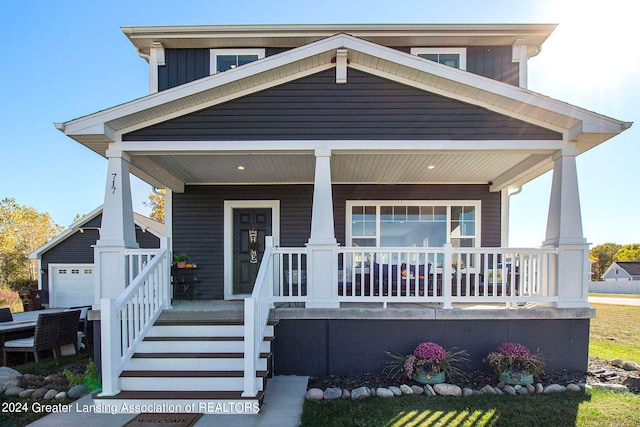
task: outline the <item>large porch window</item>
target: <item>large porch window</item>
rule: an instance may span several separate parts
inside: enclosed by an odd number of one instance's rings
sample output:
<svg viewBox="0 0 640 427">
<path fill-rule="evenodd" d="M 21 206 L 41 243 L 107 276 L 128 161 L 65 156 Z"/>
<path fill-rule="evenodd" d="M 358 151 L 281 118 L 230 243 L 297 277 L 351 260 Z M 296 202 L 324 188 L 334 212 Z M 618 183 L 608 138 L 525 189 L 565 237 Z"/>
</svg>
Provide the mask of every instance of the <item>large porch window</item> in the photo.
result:
<svg viewBox="0 0 640 427">
<path fill-rule="evenodd" d="M 347 246 L 358 247 L 443 247 L 445 243 L 449 243 L 454 247 L 480 247 L 480 201 L 347 201 L 347 224 Z M 356 260 L 358 264 L 363 261 L 366 265 L 368 260 Z M 397 261 L 384 259 L 380 262 L 393 262 Z"/>
<path fill-rule="evenodd" d="M 347 205 L 347 245 L 357 247 L 441 247 L 450 242 L 453 247 L 479 247 L 480 201 L 412 201 L 408 202 L 372 201 L 349 201 Z"/>
</svg>

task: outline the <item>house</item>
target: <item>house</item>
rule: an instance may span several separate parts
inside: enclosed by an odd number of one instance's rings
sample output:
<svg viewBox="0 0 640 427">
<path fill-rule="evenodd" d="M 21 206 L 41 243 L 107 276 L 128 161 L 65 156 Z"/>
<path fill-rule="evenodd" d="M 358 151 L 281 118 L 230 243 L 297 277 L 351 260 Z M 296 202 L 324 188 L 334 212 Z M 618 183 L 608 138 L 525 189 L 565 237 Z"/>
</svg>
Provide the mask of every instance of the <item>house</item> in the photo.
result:
<svg viewBox="0 0 640 427">
<path fill-rule="evenodd" d="M 29 258 L 38 260 L 38 269 L 40 273 L 38 280 L 38 289 L 43 290 L 44 302 L 53 308 L 67 308 L 75 306 L 91 305 L 97 302 L 94 298 L 94 246 L 99 238 L 102 216 L 101 206 L 75 222 L 67 229 L 30 254 Z M 160 239 L 163 235 L 164 225 L 142 215 L 134 213 L 136 240 L 142 248 L 157 249 L 160 245 Z"/>
<path fill-rule="evenodd" d="M 102 326 L 102 398 L 139 402 L 196 399 L 205 402 L 242 398 L 257 401 L 264 395 L 266 373 L 317 375 L 380 372 L 384 364 L 384 351 L 407 353 L 425 339 L 470 351 L 473 369 L 482 368 L 482 358 L 503 341 L 520 342 L 545 354 L 548 369 L 587 370 L 590 309 L 587 297 L 589 276 L 588 245 L 582 230 L 575 157 L 628 129 L 630 124 L 527 90 L 528 59 L 538 54 L 556 25 L 538 24 L 395 24 L 391 25 L 289 25 L 126 27 L 122 30 L 149 65 L 150 95 L 57 125 L 59 130 L 108 160 L 102 228 L 95 250 L 99 304 L 93 306 Z M 144 269 L 129 269 L 135 248 L 129 172 L 166 191 L 166 238 Z M 508 248 L 510 196 L 524 184 L 550 170 L 554 170 L 546 233 L 539 248 Z M 197 266 L 197 302 L 177 302 L 171 297 L 171 253 L 187 253 Z"/>
<path fill-rule="evenodd" d="M 617 262 L 613 262 L 602 276 L 602 280 L 607 281 L 640 281 L 640 261 L 626 262 L 619 261 Z"/>
</svg>

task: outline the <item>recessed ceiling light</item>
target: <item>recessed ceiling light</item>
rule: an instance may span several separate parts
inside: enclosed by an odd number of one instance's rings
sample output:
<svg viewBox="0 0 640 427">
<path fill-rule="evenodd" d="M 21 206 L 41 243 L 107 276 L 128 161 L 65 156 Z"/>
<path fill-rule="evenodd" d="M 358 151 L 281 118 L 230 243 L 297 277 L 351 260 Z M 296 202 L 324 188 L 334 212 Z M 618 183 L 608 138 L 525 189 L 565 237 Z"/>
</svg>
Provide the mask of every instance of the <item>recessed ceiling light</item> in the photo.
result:
<svg viewBox="0 0 640 427">
<path fill-rule="evenodd" d="M 238 168 L 237 169 L 241 171 L 245 170 L 245 167 L 241 165 L 240 165 L 236 167 Z"/>
<path fill-rule="evenodd" d="M 433 170 L 435 167 L 434 165 L 430 165 L 426 168 L 429 170 Z"/>
</svg>

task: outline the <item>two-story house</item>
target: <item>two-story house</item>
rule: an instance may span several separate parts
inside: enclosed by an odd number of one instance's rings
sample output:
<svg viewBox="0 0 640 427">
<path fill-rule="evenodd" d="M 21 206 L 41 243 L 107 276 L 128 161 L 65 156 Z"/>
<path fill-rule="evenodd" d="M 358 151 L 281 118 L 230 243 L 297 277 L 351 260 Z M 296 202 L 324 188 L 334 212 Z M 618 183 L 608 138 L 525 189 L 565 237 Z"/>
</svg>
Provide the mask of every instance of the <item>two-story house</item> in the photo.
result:
<svg viewBox="0 0 640 427">
<path fill-rule="evenodd" d="M 103 395 L 129 399 L 261 399 L 266 372 L 312 375 L 381 372 L 387 351 L 406 353 L 425 340 L 469 350 L 473 370 L 482 367 L 482 358 L 503 341 L 520 342 L 545 354 L 548 369 L 586 370 L 590 319 L 595 315 L 587 302 L 588 246 L 582 230 L 575 157 L 626 130 L 630 124 L 527 90 L 528 59 L 538 54 L 556 25 L 522 24 L 292 25 L 125 27 L 123 31 L 149 65 L 150 95 L 57 125 L 61 131 L 108 160 L 102 228 L 96 247 L 96 310 L 102 330 Z M 546 233 L 539 248 L 507 248 L 510 192 L 551 169 L 553 174 Z M 143 257 L 134 242 L 129 173 L 166 190 L 166 239 L 160 250 Z M 170 282 L 172 253 L 187 253 L 195 266 L 194 301 L 176 303 Z"/>
</svg>

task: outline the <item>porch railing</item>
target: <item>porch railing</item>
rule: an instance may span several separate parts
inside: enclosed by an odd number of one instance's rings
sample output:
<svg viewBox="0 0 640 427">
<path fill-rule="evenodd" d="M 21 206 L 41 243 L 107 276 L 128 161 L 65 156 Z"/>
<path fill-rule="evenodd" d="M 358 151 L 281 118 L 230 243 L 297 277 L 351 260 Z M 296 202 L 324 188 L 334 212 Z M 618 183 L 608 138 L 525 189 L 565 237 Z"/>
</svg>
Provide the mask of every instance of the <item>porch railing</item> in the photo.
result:
<svg viewBox="0 0 640 427">
<path fill-rule="evenodd" d="M 137 258 L 133 265 L 145 265 L 117 299 L 109 299 L 105 298 L 101 300 L 102 344 L 102 396 L 113 396 L 119 392 L 119 384 L 118 379 L 126 364 L 133 354 L 136 345 L 144 338 L 163 309 L 169 305 L 171 292 L 169 271 L 170 265 L 169 250 L 164 247 L 152 254 L 148 253 L 144 254 L 138 253 L 129 254 L 128 262 L 131 263 L 131 257 Z"/>
<path fill-rule="evenodd" d="M 513 302 L 557 302 L 557 248 L 455 248 L 447 244 L 440 248 L 384 248 L 338 247 L 338 281 L 337 286 L 339 302 L 379 302 L 385 305 L 390 302 L 421 302 L 440 303 L 443 308 L 452 308 L 452 303 Z M 307 267 L 306 248 L 278 248 L 273 249 L 273 260 L 275 269 L 274 302 L 308 302 L 306 271 Z M 332 276 L 327 274 L 327 281 Z"/>
<path fill-rule="evenodd" d="M 158 250 L 156 249 L 127 249 L 125 253 L 125 266 L 127 274 L 127 286 L 137 277 L 151 259 L 157 254 Z"/>
<path fill-rule="evenodd" d="M 275 277 L 273 251 L 273 237 L 266 237 L 263 256 L 251 297 L 244 298 L 244 376 L 243 397 L 255 397 L 258 392 L 258 387 L 256 375 L 256 366 L 260 357 L 262 344 L 268 322 L 270 311 L 273 307 L 273 293 Z"/>
</svg>

